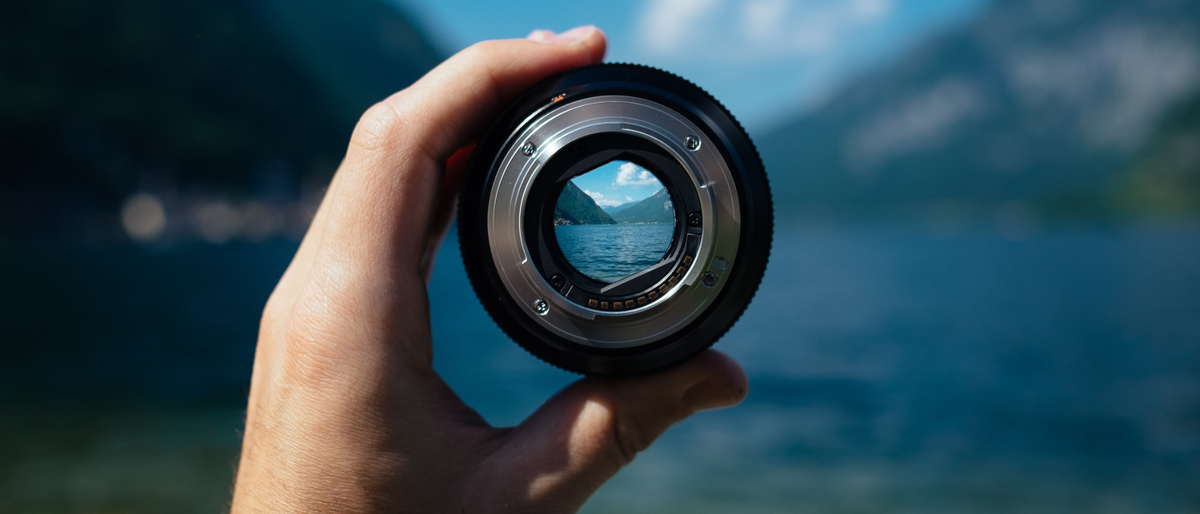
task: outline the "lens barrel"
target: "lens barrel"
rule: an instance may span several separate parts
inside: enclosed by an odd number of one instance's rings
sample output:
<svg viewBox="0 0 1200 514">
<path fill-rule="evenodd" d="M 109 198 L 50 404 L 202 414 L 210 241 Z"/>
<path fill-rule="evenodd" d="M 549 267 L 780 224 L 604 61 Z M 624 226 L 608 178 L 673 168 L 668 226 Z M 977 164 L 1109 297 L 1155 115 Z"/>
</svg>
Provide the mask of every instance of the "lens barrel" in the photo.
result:
<svg viewBox="0 0 1200 514">
<path fill-rule="evenodd" d="M 728 111 L 702 89 L 679 77 L 650 67 L 625 64 L 602 64 L 575 69 L 547 79 L 527 90 L 503 111 L 477 145 L 464 177 L 460 198 L 458 233 L 464 264 L 477 296 L 495 322 L 522 347 L 548 363 L 577 373 L 605 375 L 644 374 L 679 362 L 711 346 L 738 319 L 754 295 L 765 270 L 771 245 L 773 217 L 769 188 L 761 160 L 749 137 Z M 675 209 L 669 248 L 656 263 L 614 282 L 604 282 L 580 271 L 562 252 L 556 230 L 562 221 L 555 204 L 574 178 L 613 161 L 626 162 L 653 173 L 670 197 L 666 205 Z"/>
</svg>

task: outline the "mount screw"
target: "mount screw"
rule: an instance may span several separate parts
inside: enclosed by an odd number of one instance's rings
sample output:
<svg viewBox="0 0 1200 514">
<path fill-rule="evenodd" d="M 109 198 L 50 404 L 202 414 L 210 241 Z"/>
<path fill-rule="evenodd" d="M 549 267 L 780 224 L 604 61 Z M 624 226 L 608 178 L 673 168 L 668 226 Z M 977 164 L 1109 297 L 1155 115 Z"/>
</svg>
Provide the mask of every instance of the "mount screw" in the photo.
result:
<svg viewBox="0 0 1200 514">
<path fill-rule="evenodd" d="M 538 314 L 543 316 L 547 314 L 549 310 L 549 306 L 544 300 L 539 298 L 535 301 L 533 305 L 535 310 Z"/>
<path fill-rule="evenodd" d="M 701 226 L 702 218 L 699 212 L 691 212 L 687 218 L 687 222 L 690 227 L 697 228 Z"/>
<path fill-rule="evenodd" d="M 550 280 L 550 285 L 557 290 L 561 290 L 566 284 L 565 278 L 560 274 L 554 274 Z"/>
<path fill-rule="evenodd" d="M 531 142 L 526 142 L 521 148 L 521 153 L 526 156 L 530 156 L 534 153 L 536 149 L 536 145 Z"/>
<path fill-rule="evenodd" d="M 716 284 L 717 280 L 717 276 L 711 272 L 705 272 L 702 278 L 703 284 L 708 287 L 712 287 Z"/>
<path fill-rule="evenodd" d="M 693 135 L 688 135 L 685 140 L 685 144 L 687 148 L 692 151 L 695 151 L 699 149 L 701 145 L 701 140 L 697 136 Z"/>
</svg>

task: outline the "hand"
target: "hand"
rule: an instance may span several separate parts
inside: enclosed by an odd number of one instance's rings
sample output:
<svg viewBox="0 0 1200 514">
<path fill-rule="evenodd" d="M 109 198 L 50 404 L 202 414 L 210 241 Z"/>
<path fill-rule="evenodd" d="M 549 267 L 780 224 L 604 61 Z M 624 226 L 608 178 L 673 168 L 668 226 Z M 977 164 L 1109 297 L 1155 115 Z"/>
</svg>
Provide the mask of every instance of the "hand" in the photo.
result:
<svg viewBox="0 0 1200 514">
<path fill-rule="evenodd" d="M 355 129 L 346 155 L 298 251 L 267 303 L 262 319 L 249 400 L 245 434 L 232 508 L 235 513 L 266 512 L 571 512 L 669 426 L 698 410 L 733 405 L 745 396 L 747 381 L 737 364 L 717 352 L 708 351 L 683 364 L 652 375 L 622 379 L 585 378 L 564 389 L 516 428 L 493 428 L 464 404 L 432 369 L 432 345 L 426 289 L 433 258 L 454 213 L 459 180 L 474 142 L 491 116 L 519 92 L 553 73 L 601 61 L 605 51 L 605 36 L 592 26 L 559 34 L 536 30 L 528 39 L 478 43 L 447 60 L 415 84 L 367 110 Z"/>
</svg>

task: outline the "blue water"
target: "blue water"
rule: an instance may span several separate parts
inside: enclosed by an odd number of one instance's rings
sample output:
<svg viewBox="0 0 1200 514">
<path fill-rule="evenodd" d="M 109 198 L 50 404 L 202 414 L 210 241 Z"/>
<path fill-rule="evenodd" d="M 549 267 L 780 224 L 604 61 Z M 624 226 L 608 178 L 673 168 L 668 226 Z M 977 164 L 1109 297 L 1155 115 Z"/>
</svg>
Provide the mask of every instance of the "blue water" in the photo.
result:
<svg viewBox="0 0 1200 514">
<path fill-rule="evenodd" d="M 585 505 L 583 513 L 943 512 L 947 513 L 1196 512 L 1200 509 L 1200 248 L 1200 226 L 1055 229 L 1015 241 L 984 230 L 947 236 L 903 228 L 852 228 L 779 232 L 765 280 L 749 311 L 716 347 L 741 362 L 750 377 L 750 395 L 740 407 L 701 414 L 672 429 Z M 280 245 L 144 250 L 128 248 L 42 252 L 0 251 L 4 290 L 0 312 L 0 512 L 212 512 L 227 502 L 259 311 L 295 246 Z M 575 377 L 540 362 L 506 339 L 473 298 L 452 237 L 441 253 L 430 289 L 436 368 L 465 401 L 498 426 L 517 423 Z"/>
<path fill-rule="evenodd" d="M 660 261 L 669 247 L 673 237 L 674 224 L 628 224 L 624 225 L 564 225 L 555 227 L 556 238 L 565 257 L 577 270 L 592 278 L 605 282 L 615 282 L 640 271 Z"/>
</svg>

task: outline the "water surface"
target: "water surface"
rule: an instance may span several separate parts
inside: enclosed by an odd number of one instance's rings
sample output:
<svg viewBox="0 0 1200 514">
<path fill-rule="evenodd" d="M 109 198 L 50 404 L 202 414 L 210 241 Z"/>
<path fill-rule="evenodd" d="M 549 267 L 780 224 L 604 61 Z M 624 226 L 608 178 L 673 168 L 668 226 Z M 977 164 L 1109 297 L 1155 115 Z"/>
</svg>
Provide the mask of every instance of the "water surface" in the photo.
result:
<svg viewBox="0 0 1200 514">
<path fill-rule="evenodd" d="M 779 232 L 766 278 L 749 311 L 716 347 L 742 362 L 750 378 L 750 396 L 739 407 L 705 413 L 673 428 L 586 504 L 583 513 L 930 512 L 934 513 L 1197 512 L 1200 508 L 1200 289 L 1200 226 L 1056 229 L 1015 242 L 985 231 L 946 236 L 891 227 Z M 0 302 L 0 512 L 218 512 L 228 501 L 260 309 L 295 248 L 291 244 L 150 250 L 129 248 L 0 252 L 4 293 Z M 507 340 L 478 304 L 465 277 L 453 234 L 440 256 L 430 289 L 436 368 L 463 399 L 496 425 L 516 424 L 576 376 L 549 367 Z"/>
<path fill-rule="evenodd" d="M 605 282 L 616 282 L 659 262 L 667 251 L 673 238 L 674 224 L 618 224 L 614 225 L 564 225 L 555 227 L 556 238 L 565 257 L 579 271 L 590 277 Z"/>
</svg>

